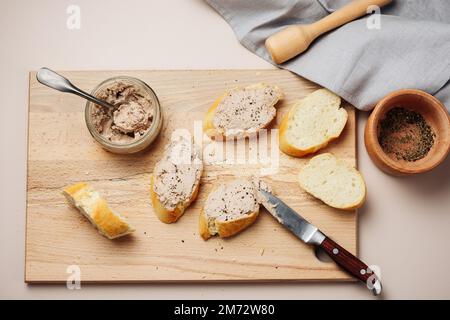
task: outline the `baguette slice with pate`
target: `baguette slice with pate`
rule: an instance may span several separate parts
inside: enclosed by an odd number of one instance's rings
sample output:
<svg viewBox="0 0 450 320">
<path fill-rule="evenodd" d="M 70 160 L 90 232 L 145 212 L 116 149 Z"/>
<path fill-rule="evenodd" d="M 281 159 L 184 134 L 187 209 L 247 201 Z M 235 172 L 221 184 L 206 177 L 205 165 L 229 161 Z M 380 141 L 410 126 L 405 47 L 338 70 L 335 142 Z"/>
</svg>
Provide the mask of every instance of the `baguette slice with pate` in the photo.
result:
<svg viewBox="0 0 450 320">
<path fill-rule="evenodd" d="M 283 97 L 283 93 L 279 87 L 263 83 L 258 83 L 245 87 L 239 87 L 232 89 L 224 94 L 215 101 L 206 114 L 204 121 L 204 130 L 207 135 L 211 137 L 230 138 L 242 138 L 258 132 L 259 130 L 268 126 L 276 116 L 275 104 Z"/>
<path fill-rule="evenodd" d="M 205 240 L 209 239 L 211 236 L 218 235 L 223 238 L 233 236 L 248 227 L 254 223 L 259 214 L 260 204 L 262 197 L 258 191 L 260 184 L 264 186 L 264 190 L 270 191 L 267 185 L 263 184 L 259 179 L 253 178 L 252 180 L 242 179 L 234 180 L 226 184 L 222 184 L 215 186 L 208 196 L 202 209 L 200 214 L 199 227 L 201 237 Z"/>
<path fill-rule="evenodd" d="M 173 138 L 170 143 L 166 146 L 162 159 L 156 164 L 151 179 L 151 183 L 150 192 L 151 200 L 155 213 L 160 220 L 165 223 L 172 223 L 177 221 L 183 214 L 185 210 L 196 198 L 198 194 L 203 167 L 200 151 L 190 138 L 179 136 Z"/>
<path fill-rule="evenodd" d="M 284 117 L 280 126 L 280 134 L 279 141 L 280 149 L 285 153 L 292 156 L 300 157 L 315 152 L 324 147 L 332 140 L 338 138 L 345 126 L 348 116 L 347 111 L 341 107 L 341 98 L 327 89 L 321 89 L 312 93 L 295 104 Z"/>
<path fill-rule="evenodd" d="M 302 167 L 298 176 L 300 186 L 307 192 L 332 207 L 345 210 L 353 210 L 363 205 L 366 195 L 366 188 L 364 180 L 361 174 L 353 167 L 329 153 L 325 153 L 316 156 L 311 159 L 308 164 Z"/>
<path fill-rule="evenodd" d="M 110 239 L 113 239 L 124 236 L 133 232 L 134 230 L 125 219 L 125 218 L 110 209 L 106 201 L 101 197 L 99 193 L 86 183 L 81 182 L 76 184 L 69 186 L 63 190 L 63 194 L 65 195 L 68 201 L 72 204 L 97 228 L 100 233 Z"/>
</svg>

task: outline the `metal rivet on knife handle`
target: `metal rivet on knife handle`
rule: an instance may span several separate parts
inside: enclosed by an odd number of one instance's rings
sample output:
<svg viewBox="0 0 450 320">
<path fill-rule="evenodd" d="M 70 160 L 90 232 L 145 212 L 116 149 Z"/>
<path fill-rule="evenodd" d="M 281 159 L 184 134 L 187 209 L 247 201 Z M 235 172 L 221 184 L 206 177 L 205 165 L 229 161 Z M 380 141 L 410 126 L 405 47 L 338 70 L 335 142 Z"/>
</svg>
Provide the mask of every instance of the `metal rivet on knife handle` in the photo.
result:
<svg viewBox="0 0 450 320">
<path fill-rule="evenodd" d="M 346 250 L 331 239 L 326 236 L 320 246 L 340 267 L 358 279 L 366 285 L 375 295 L 379 295 L 381 292 L 381 283 L 379 279 L 365 263 L 360 260 L 355 256 L 351 253 Z"/>
</svg>

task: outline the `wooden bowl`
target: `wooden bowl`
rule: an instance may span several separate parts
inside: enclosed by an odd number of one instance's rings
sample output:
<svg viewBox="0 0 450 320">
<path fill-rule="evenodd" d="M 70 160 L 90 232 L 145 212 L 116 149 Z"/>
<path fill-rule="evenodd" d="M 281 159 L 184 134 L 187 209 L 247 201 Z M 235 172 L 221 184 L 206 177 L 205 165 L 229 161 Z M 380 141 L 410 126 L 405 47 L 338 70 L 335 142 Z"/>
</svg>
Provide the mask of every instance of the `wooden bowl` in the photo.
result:
<svg viewBox="0 0 450 320">
<path fill-rule="evenodd" d="M 450 150 L 450 117 L 445 107 L 441 102 L 431 95 L 419 90 L 407 89 L 393 92 L 384 98 L 376 105 L 367 122 L 365 129 L 365 142 L 366 148 L 373 162 L 382 170 L 390 174 L 399 176 L 416 174 L 430 171 L 444 161 Z M 404 160 L 395 160 L 388 156 L 383 150 L 378 141 L 379 123 L 385 116 L 388 111 L 395 107 L 402 107 L 420 113 L 433 130 L 436 136 L 433 146 L 425 157 L 412 163 Z"/>
</svg>

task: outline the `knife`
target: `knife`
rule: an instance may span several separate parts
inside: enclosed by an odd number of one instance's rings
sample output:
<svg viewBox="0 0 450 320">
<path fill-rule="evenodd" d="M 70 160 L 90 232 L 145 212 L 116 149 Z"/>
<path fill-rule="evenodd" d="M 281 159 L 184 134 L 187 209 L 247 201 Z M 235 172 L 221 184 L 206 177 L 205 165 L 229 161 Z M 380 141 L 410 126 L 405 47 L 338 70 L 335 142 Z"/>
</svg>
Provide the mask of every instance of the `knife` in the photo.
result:
<svg viewBox="0 0 450 320">
<path fill-rule="evenodd" d="M 306 244 L 314 245 L 323 249 L 340 267 L 365 284 L 372 291 L 374 295 L 380 295 L 382 287 L 380 279 L 377 276 L 367 265 L 335 242 L 323 233 L 315 226 L 302 217 L 282 201 L 271 193 L 260 188 L 259 190 L 266 201 L 262 201 L 263 206 L 285 227 L 289 230 Z"/>
</svg>

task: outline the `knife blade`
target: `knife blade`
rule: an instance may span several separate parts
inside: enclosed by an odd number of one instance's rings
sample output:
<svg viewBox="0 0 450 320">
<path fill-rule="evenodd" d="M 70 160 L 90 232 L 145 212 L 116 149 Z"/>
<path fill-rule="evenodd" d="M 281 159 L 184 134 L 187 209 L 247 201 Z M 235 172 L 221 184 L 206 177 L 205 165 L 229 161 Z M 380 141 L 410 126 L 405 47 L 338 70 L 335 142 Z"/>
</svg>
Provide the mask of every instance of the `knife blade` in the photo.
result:
<svg viewBox="0 0 450 320">
<path fill-rule="evenodd" d="M 305 219 L 281 200 L 269 192 L 260 188 L 259 191 L 266 201 L 262 201 L 262 205 L 284 226 L 300 239 L 307 244 L 314 245 L 321 248 L 343 269 L 359 280 L 365 283 L 368 288 L 372 291 L 374 295 L 380 295 L 382 287 L 380 279 L 367 265 L 327 236 L 316 227 Z"/>
</svg>

